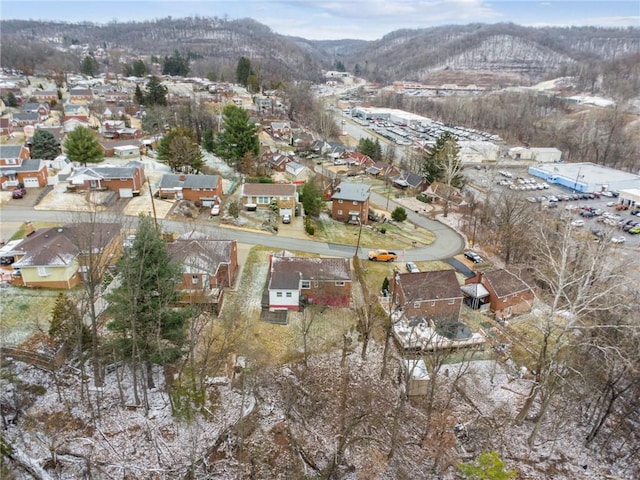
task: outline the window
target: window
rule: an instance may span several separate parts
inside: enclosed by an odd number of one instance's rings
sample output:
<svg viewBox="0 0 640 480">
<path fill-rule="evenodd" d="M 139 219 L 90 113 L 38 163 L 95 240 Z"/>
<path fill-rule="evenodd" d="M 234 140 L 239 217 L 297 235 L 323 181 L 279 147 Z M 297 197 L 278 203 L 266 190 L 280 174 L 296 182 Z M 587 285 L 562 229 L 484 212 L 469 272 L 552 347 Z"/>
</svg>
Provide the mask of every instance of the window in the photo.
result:
<svg viewBox="0 0 640 480">
<path fill-rule="evenodd" d="M 310 289 L 311 285 L 310 281 L 308 280 L 302 280 L 301 283 L 301 288 L 304 289 Z"/>
<path fill-rule="evenodd" d="M 287 298 L 291 298 L 292 296 L 292 292 L 286 292 L 286 296 Z"/>
<path fill-rule="evenodd" d="M 455 300 L 454 299 L 450 299 L 448 302 L 448 305 L 453 305 L 455 304 Z"/>
<path fill-rule="evenodd" d="M 49 268 L 45 266 L 39 266 L 38 269 L 38 275 L 41 276 L 49 276 L 50 274 Z"/>
<path fill-rule="evenodd" d="M 343 202 L 342 198 L 341 200 L 340 198 L 338 201 L 339 204 L 342 204 Z"/>
<path fill-rule="evenodd" d="M 277 298 L 281 298 L 283 297 L 283 293 L 281 292 L 276 292 L 276 296 Z"/>
<path fill-rule="evenodd" d="M 343 281 L 336 281 L 335 284 L 335 286 L 341 286 L 339 287 L 345 286 L 345 282 Z"/>
<path fill-rule="evenodd" d="M 343 213 L 343 211 L 342 210 L 338 210 L 337 213 L 338 215 L 342 215 Z"/>
<path fill-rule="evenodd" d="M 199 282 L 199 277 L 196 275 L 192 275 L 192 279 L 191 280 L 192 284 L 197 285 Z"/>
<path fill-rule="evenodd" d="M 352 205 L 358 205 L 358 202 L 356 201 L 351 202 L 354 204 Z"/>
<path fill-rule="evenodd" d="M 265 196 L 258 196 L 257 199 L 257 203 L 260 204 L 268 204 L 270 201 L 269 197 Z"/>
<path fill-rule="evenodd" d="M 420 302 L 414 302 L 413 305 L 413 307 L 417 309 L 418 308 L 420 307 Z"/>
<path fill-rule="evenodd" d="M 435 306 L 436 305 L 436 301 L 434 299 L 431 304 L 431 306 Z"/>
</svg>

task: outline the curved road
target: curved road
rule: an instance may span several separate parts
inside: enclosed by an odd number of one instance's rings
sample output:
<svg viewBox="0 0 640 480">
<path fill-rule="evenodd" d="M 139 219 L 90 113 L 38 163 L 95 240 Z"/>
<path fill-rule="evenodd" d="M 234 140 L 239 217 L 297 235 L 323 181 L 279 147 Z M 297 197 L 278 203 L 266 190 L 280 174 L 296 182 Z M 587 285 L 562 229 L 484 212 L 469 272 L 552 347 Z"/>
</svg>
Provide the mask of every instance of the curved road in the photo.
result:
<svg viewBox="0 0 640 480">
<path fill-rule="evenodd" d="M 226 240 L 235 240 L 239 243 L 264 246 L 281 249 L 297 250 L 320 255 L 349 258 L 355 256 L 356 246 L 329 243 L 297 238 L 278 236 L 266 233 L 214 226 L 198 222 L 198 231 L 202 232 L 215 239 Z M 428 246 L 412 249 L 405 251 L 404 260 L 409 261 L 425 261 L 447 259 L 461 252 L 464 246 L 464 242 L 461 236 L 451 228 L 439 222 L 428 219 L 411 211 L 407 210 L 409 220 L 414 223 L 433 232 L 436 236 L 434 243 Z M 72 221 L 74 212 L 68 212 L 35 210 L 29 207 L 8 204 L 3 206 L 0 212 L 0 221 L 5 222 L 12 222 L 20 224 L 27 220 L 35 222 L 50 222 L 63 223 Z M 184 232 L 191 223 L 169 220 L 158 220 L 161 224 L 173 231 Z M 372 192 L 371 197 L 372 202 L 382 205 L 386 204 L 387 198 Z M 358 256 L 363 259 L 367 258 L 367 249 L 360 248 Z M 390 209 L 399 205 L 389 198 Z M 136 217 L 127 217 L 132 220 Z"/>
</svg>

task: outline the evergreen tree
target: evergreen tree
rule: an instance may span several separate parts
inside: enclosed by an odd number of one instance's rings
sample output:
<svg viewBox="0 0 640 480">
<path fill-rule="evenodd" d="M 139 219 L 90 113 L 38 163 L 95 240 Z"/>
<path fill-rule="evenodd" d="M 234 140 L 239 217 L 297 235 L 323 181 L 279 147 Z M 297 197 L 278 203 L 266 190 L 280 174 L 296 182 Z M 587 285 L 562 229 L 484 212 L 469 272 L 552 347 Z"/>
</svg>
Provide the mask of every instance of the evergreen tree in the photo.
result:
<svg viewBox="0 0 640 480">
<path fill-rule="evenodd" d="M 254 93 L 256 93 L 260 91 L 260 87 L 258 78 L 257 74 L 256 74 L 252 72 L 249 76 L 248 76 L 246 85 L 249 92 Z"/>
<path fill-rule="evenodd" d="M 301 201 L 306 215 L 317 217 L 321 212 L 324 203 L 322 191 L 318 187 L 314 178 L 310 178 L 303 186 L 301 190 Z"/>
<path fill-rule="evenodd" d="M 88 76 L 94 77 L 99 71 L 99 65 L 95 58 L 91 55 L 87 55 L 83 60 L 81 66 L 81 73 Z"/>
<path fill-rule="evenodd" d="M 407 218 L 407 213 L 405 209 L 401 207 L 396 207 L 393 211 L 391 215 L 391 217 L 394 221 L 401 222 L 405 221 Z"/>
<path fill-rule="evenodd" d="M 107 296 L 109 304 L 108 310 L 112 319 L 106 326 L 117 335 L 117 346 L 122 357 L 130 362 L 134 378 L 133 382 L 135 399 L 139 402 L 137 391 L 139 369 L 143 364 L 146 368 L 146 378 L 149 389 L 154 386 L 151 364 L 168 364 L 179 358 L 185 339 L 184 323 L 187 311 L 174 309 L 173 305 L 178 299 L 177 287 L 181 279 L 182 272 L 180 266 L 172 262 L 165 242 L 150 216 L 141 215 L 133 244 L 124 254 L 117 265 L 122 283 Z"/>
<path fill-rule="evenodd" d="M 250 60 L 245 57 L 241 57 L 238 62 L 236 73 L 236 79 L 238 83 L 244 86 L 247 86 L 248 80 L 252 72 Z"/>
<path fill-rule="evenodd" d="M 382 150 L 381 145 L 378 139 L 373 140 L 369 138 L 362 137 L 359 141 L 358 147 L 357 148 L 358 152 L 368 156 L 375 161 L 380 161 L 382 158 Z"/>
<path fill-rule="evenodd" d="M 60 292 L 57 297 L 52 312 L 52 316 L 48 334 L 59 344 L 65 344 L 69 346 L 77 346 L 80 351 L 85 350 L 91 343 L 91 335 L 89 330 L 84 324 L 75 303 L 65 293 Z"/>
<path fill-rule="evenodd" d="M 218 134 L 214 151 L 217 155 L 231 165 L 237 165 L 240 160 L 244 157 L 245 153 L 249 152 L 255 157 L 259 154 L 259 143 L 256 126 L 251 122 L 247 111 L 230 103 L 223 109 L 223 130 Z"/>
<path fill-rule="evenodd" d="M 143 60 L 139 59 L 133 62 L 132 67 L 132 74 L 137 77 L 142 77 L 146 75 L 147 73 L 147 68 Z"/>
<path fill-rule="evenodd" d="M 163 75 L 182 76 L 186 76 L 189 71 L 189 63 L 188 59 L 181 56 L 177 49 L 175 49 L 171 57 L 165 56 L 163 63 Z"/>
<path fill-rule="evenodd" d="M 152 76 L 147 84 L 146 88 L 146 92 L 144 98 L 144 105 L 151 106 L 157 106 L 155 105 L 163 106 L 167 106 L 167 97 L 168 91 L 166 87 L 162 84 L 157 76 Z"/>
<path fill-rule="evenodd" d="M 34 134 L 32 140 L 31 158 L 38 159 L 51 160 L 57 157 L 60 152 L 59 143 L 53 134 L 45 130 L 37 129 Z"/>
<path fill-rule="evenodd" d="M 86 166 L 87 163 L 100 163 L 104 158 L 104 151 L 97 138 L 89 129 L 82 127 L 78 127 L 67 134 L 63 143 L 64 148 L 64 152 L 69 159 L 74 162 L 81 163 Z"/>
<path fill-rule="evenodd" d="M 209 128 L 206 128 L 203 134 L 202 147 L 208 152 L 213 152 L 215 147 L 214 140 L 214 134 L 213 129 Z"/>
<path fill-rule="evenodd" d="M 196 141 L 194 131 L 181 127 L 173 129 L 162 137 L 157 149 L 157 158 L 170 166 L 172 170 L 187 173 L 198 173 L 204 165 L 202 153 Z"/>
<path fill-rule="evenodd" d="M 139 105 L 143 105 L 145 97 L 139 85 L 137 83 L 134 94 L 134 98 L 135 102 Z"/>
<path fill-rule="evenodd" d="M 10 107 L 14 108 L 18 107 L 17 99 L 16 98 L 14 93 L 10 91 L 9 91 L 7 95 L 7 106 Z"/>
</svg>

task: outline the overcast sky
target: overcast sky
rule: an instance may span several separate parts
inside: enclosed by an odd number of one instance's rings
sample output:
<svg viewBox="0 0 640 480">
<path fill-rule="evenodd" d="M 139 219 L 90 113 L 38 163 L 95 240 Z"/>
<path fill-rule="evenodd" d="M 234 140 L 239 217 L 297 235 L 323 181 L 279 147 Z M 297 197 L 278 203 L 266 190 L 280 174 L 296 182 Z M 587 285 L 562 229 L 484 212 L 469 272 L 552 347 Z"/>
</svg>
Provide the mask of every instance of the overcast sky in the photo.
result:
<svg viewBox="0 0 640 480">
<path fill-rule="evenodd" d="M 276 33 L 303 37 L 309 39 L 354 39 L 375 40 L 392 31 L 403 28 L 420 28 L 450 24 L 511 22 L 527 26 L 575 26 L 589 25 L 617 27 L 640 26 L 640 0 L 611 1 L 607 0 L 546 0 L 542 1 L 520 0 L 485 1 L 481 0 L 290 0 L 208 0 L 194 1 L 160 0 L 95 1 L 91 0 L 0 0 L 0 18 L 6 19 L 59 20 L 73 22 L 87 21 L 102 23 L 113 21 L 141 21 L 170 16 L 177 18 L 196 15 L 208 17 L 252 18 L 269 27 Z"/>
</svg>

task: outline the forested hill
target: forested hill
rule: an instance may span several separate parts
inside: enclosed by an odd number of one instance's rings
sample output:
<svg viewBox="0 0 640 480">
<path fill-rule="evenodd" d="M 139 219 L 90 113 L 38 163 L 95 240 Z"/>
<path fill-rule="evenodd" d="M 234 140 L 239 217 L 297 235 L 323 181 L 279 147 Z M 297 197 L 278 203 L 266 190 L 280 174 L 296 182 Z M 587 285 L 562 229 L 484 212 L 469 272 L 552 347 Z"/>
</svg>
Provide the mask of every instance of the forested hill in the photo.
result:
<svg viewBox="0 0 640 480">
<path fill-rule="evenodd" d="M 459 71 L 483 71 L 513 73 L 525 80 L 538 80 L 544 73 L 563 72 L 570 68 L 613 61 L 640 52 L 640 28 L 621 29 L 588 27 L 546 28 L 523 27 L 513 24 L 475 24 L 395 31 L 376 41 L 347 40 L 317 41 L 279 35 L 264 25 L 250 19 L 233 20 L 199 17 L 177 19 L 169 18 L 141 22 L 112 22 L 105 24 L 5 20 L 1 22 L 2 41 L 36 42 L 54 43 L 60 47 L 75 44 L 90 44 L 96 47 L 121 48 L 127 53 L 145 55 L 168 55 L 176 48 L 196 59 L 206 58 L 219 63 L 234 63 L 241 56 L 248 57 L 267 74 L 287 78 L 316 79 L 323 69 L 333 69 L 339 60 L 349 71 L 373 80 L 423 80 L 434 72 L 450 70 Z"/>
</svg>

